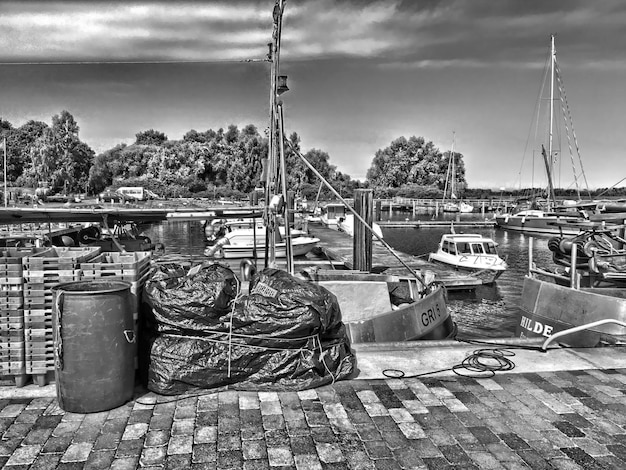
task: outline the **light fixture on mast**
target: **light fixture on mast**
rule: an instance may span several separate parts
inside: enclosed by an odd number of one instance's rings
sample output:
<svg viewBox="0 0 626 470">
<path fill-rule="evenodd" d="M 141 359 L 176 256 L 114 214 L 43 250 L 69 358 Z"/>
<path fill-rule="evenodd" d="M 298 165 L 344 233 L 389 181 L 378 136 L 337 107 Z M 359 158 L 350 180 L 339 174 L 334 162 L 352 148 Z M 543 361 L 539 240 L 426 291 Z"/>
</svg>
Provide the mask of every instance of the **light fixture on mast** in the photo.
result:
<svg viewBox="0 0 626 470">
<path fill-rule="evenodd" d="M 287 85 L 287 78 L 289 78 L 285 75 L 280 75 L 282 76 L 278 76 L 277 91 L 276 91 L 278 96 L 279 96 L 288 91 L 289 91 L 289 89 Z"/>
</svg>

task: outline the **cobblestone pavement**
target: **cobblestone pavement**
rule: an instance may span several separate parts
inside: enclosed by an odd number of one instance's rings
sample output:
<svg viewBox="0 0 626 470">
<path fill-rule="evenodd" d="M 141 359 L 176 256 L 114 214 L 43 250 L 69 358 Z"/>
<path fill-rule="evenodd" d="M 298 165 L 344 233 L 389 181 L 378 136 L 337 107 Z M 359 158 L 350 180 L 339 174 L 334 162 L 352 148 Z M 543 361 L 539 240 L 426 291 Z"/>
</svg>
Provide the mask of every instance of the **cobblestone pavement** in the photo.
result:
<svg viewBox="0 0 626 470">
<path fill-rule="evenodd" d="M 460 377 L 345 381 L 317 389 L 298 392 L 248 392 L 224 391 L 185 398 L 155 396 L 150 393 L 138 394 L 135 400 L 115 410 L 85 415 L 63 412 L 53 398 L 21 398 L 0 400 L 0 465 L 7 469 L 132 469 L 136 468 L 261 469 L 342 469 L 555 468 L 559 469 L 594 468 L 626 469 L 626 369 L 504 374 L 486 380 Z"/>
</svg>

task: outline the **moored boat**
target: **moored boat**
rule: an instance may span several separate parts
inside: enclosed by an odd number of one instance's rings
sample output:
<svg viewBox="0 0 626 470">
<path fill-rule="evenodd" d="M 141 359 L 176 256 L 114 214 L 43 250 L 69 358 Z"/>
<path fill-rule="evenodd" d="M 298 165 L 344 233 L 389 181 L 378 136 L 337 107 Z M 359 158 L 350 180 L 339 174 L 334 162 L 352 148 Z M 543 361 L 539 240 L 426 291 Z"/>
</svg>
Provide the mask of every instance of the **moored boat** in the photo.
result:
<svg viewBox="0 0 626 470">
<path fill-rule="evenodd" d="M 626 289 L 617 287 L 580 287 L 580 276 L 576 269 L 570 270 L 568 277 L 535 266 L 532 257 L 532 238 L 529 245 L 529 272 L 524 281 L 520 307 L 522 312 L 516 327 L 516 336 L 521 338 L 532 337 L 542 337 L 549 338 L 556 333 L 562 333 L 573 328 L 581 330 L 564 335 L 560 341 L 570 347 L 595 347 L 603 343 L 614 343 L 623 340 L 626 336 Z"/>
<path fill-rule="evenodd" d="M 380 275 L 350 271 L 335 270 L 331 271 L 318 270 L 312 275 L 313 279 L 336 296 L 342 313 L 342 320 L 346 325 L 351 341 L 355 343 L 374 342 L 388 342 L 449 339 L 455 337 L 457 329 L 447 308 L 445 290 L 441 285 L 433 282 L 434 276 L 425 275 L 423 283 L 413 278 L 388 275 Z"/>
<path fill-rule="evenodd" d="M 346 217 L 346 206 L 342 203 L 329 203 L 322 207 L 321 208 L 320 219 L 320 223 L 325 226 L 336 230 L 341 219 Z"/>
<path fill-rule="evenodd" d="M 354 236 L 354 214 L 346 214 L 345 217 L 340 217 L 339 219 L 337 228 L 352 237 Z M 372 227 L 375 235 L 377 235 L 373 237 L 379 239 L 383 238 L 383 233 L 379 225 L 373 222 Z"/>
<path fill-rule="evenodd" d="M 521 211 L 511 214 L 499 214 L 495 216 L 496 225 L 500 228 L 507 230 L 539 234 L 551 234 L 574 235 L 580 233 L 581 227 L 590 224 L 589 218 L 578 212 L 552 212 L 536 209 L 530 209 Z"/>
<path fill-rule="evenodd" d="M 507 266 L 506 262 L 497 253 L 496 243 L 491 239 L 480 234 L 461 234 L 452 233 L 448 234 L 443 234 L 436 252 L 429 255 L 429 261 L 436 261 L 456 268 L 457 269 L 470 272 L 479 277 L 486 283 L 492 283 L 506 270 Z"/>
</svg>

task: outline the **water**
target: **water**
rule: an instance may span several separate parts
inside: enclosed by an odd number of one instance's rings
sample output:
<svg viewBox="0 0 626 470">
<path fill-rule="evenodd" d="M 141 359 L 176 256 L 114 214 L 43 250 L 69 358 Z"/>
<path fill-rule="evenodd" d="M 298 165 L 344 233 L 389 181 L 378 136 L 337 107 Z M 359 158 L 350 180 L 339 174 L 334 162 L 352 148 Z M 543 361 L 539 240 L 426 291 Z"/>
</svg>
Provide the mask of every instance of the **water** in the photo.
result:
<svg viewBox="0 0 626 470">
<path fill-rule="evenodd" d="M 478 233 L 491 238 L 498 244 L 498 252 L 501 257 L 506 259 L 508 268 L 493 285 L 484 285 L 471 292 L 449 292 L 449 307 L 458 325 L 461 336 L 474 338 L 487 337 L 509 337 L 513 335 L 519 317 L 523 280 L 528 270 L 528 249 L 530 237 L 524 234 L 507 231 L 491 227 L 455 227 L 456 233 Z M 394 228 L 384 229 L 385 240 L 393 247 L 406 253 L 427 258 L 429 253 L 435 251 L 442 235 L 450 231 L 449 227 L 436 228 Z M 552 264 L 550 252 L 547 247 L 548 236 L 534 236 L 534 260 L 537 265 L 544 266 Z M 434 220 L 458 220 L 462 221 L 483 220 L 491 215 L 471 214 L 454 214 L 444 213 Z M 431 220 L 434 216 L 425 214 L 414 216 L 410 213 L 395 213 L 391 216 L 383 216 L 383 220 Z"/>
<path fill-rule="evenodd" d="M 527 235 L 491 228 L 456 227 L 455 232 L 478 233 L 490 237 L 497 243 L 500 256 L 507 259 L 508 268 L 495 284 L 490 286 L 481 286 L 474 291 L 458 292 L 453 291 L 449 293 L 449 307 L 459 327 L 460 336 L 476 338 L 487 337 L 509 337 L 513 335 L 518 318 L 523 279 L 528 269 L 528 249 L 529 239 Z M 203 261 L 205 247 L 203 227 L 200 221 L 171 221 L 165 222 L 144 227 L 143 232 L 154 241 L 163 243 L 166 248 L 166 254 L 191 256 Z M 383 228 L 385 240 L 394 248 L 406 253 L 427 258 L 429 253 L 435 251 L 442 234 L 449 232 L 449 228 Z M 534 245 L 535 261 L 540 266 L 551 265 L 551 256 L 547 246 L 548 237 L 535 237 Z M 430 220 L 433 215 L 418 215 L 414 216 L 410 213 L 396 212 L 390 216 L 384 212 L 382 220 Z M 441 214 L 437 220 L 483 220 L 485 216 L 478 214 Z"/>
</svg>

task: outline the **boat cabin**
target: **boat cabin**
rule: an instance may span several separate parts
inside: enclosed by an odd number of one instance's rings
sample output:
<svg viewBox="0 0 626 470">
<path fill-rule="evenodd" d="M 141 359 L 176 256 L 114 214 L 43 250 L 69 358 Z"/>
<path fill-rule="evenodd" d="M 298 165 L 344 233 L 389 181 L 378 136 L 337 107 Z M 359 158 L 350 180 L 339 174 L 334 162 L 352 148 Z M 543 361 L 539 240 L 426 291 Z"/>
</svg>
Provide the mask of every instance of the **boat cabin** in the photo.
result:
<svg viewBox="0 0 626 470">
<path fill-rule="evenodd" d="M 455 255 L 472 254 L 476 255 L 487 254 L 497 255 L 497 249 L 494 241 L 490 239 L 486 239 L 479 235 L 471 234 L 456 234 L 452 235 L 443 235 L 441 243 L 441 251 Z"/>
<path fill-rule="evenodd" d="M 344 204 L 338 203 L 330 203 L 321 208 L 321 213 L 320 220 L 323 225 L 331 226 L 336 229 L 340 219 L 345 219 L 347 210 Z"/>
</svg>

